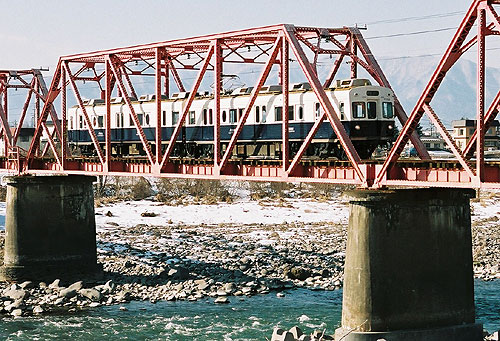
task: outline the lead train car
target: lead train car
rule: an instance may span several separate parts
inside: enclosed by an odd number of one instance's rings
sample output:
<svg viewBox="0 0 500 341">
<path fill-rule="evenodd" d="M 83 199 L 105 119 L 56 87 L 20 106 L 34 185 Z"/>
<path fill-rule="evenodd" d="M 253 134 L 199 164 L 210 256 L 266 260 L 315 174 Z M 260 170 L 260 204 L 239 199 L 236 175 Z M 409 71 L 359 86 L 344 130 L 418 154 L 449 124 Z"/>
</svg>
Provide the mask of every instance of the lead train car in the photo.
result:
<svg viewBox="0 0 500 341">
<path fill-rule="evenodd" d="M 370 81 L 365 79 L 350 79 L 336 82 L 336 86 L 325 92 L 340 114 L 340 119 L 361 158 L 369 158 L 377 146 L 384 145 L 394 137 L 393 92 L 388 88 L 371 85 Z M 281 156 L 282 121 L 284 112 L 280 85 L 262 87 L 238 139 L 234 153 L 243 158 L 277 158 Z M 213 157 L 214 117 L 214 97 L 207 92 L 198 94 L 195 98 L 178 137 L 172 156 L 183 157 Z M 323 110 L 308 83 L 291 84 L 288 109 L 290 150 L 293 155 L 298 149 L 316 120 L 318 120 Z M 123 98 L 114 96 L 111 101 L 111 132 L 112 154 L 116 156 L 144 155 L 142 145 L 128 108 Z M 240 117 L 241 117 L 248 102 L 252 88 L 242 87 L 222 96 L 221 100 L 220 137 L 223 151 L 228 143 Z M 73 151 L 82 155 L 96 155 L 81 109 L 77 105 L 68 110 L 68 141 Z M 305 155 L 324 158 L 344 158 L 344 153 L 329 122 L 325 118 Z M 189 93 L 183 92 L 174 94 L 169 98 L 162 98 L 161 105 L 162 140 L 165 148 L 182 113 Z M 148 140 L 155 142 L 156 114 L 155 95 L 145 95 L 137 99 L 131 98 L 136 114 Z M 84 104 L 99 141 L 104 145 L 105 139 L 105 116 L 106 108 L 102 99 L 85 100 Z"/>
</svg>

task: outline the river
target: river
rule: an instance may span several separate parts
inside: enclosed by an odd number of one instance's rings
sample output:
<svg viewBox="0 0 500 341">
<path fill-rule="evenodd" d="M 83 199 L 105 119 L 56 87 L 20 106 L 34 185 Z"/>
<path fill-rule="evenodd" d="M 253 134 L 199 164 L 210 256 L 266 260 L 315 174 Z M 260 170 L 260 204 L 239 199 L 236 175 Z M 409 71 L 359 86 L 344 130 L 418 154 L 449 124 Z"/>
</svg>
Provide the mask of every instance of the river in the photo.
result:
<svg viewBox="0 0 500 341">
<path fill-rule="evenodd" d="M 342 297 L 342 291 L 314 291 L 303 289 L 287 291 L 285 297 L 280 298 L 273 294 L 241 299 L 234 297 L 230 298 L 231 303 L 226 305 L 214 305 L 211 299 L 194 302 L 170 302 L 162 301 L 155 304 L 147 302 L 133 302 L 123 305 L 128 311 L 121 311 L 119 306 L 107 306 L 70 314 L 20 318 L 4 318 L 0 326 L 0 338 L 4 340 L 171 340 L 263 340 L 270 337 L 273 327 L 277 325 L 287 328 L 297 325 L 309 333 L 316 329 L 324 330 L 331 335 L 340 324 Z M 483 323 L 485 329 L 492 332 L 500 329 L 500 280 L 487 282 L 475 280 L 477 320 Z"/>
</svg>

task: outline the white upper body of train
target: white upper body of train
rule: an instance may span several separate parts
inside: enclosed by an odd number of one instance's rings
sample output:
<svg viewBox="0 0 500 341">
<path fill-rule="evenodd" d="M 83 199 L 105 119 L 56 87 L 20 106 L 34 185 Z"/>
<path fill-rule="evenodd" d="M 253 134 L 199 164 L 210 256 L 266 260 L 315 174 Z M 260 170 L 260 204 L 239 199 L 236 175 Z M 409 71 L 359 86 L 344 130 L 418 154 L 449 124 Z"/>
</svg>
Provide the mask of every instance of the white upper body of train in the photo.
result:
<svg viewBox="0 0 500 341">
<path fill-rule="evenodd" d="M 336 87 L 325 90 L 326 94 L 335 108 L 339 119 L 343 121 L 394 121 L 393 105 L 394 101 L 394 95 L 391 89 L 384 87 L 371 85 L 370 81 L 365 79 L 350 79 L 336 82 Z M 283 118 L 283 98 L 280 85 L 270 85 L 262 88 L 246 121 L 245 125 L 271 125 L 281 123 Z M 312 122 L 318 119 L 323 111 L 317 97 L 308 83 L 299 83 L 290 85 L 288 114 L 290 124 Z M 220 121 L 221 127 L 228 125 L 233 126 L 237 124 L 249 101 L 252 88 L 243 87 L 235 90 L 228 94 L 222 95 L 220 105 L 221 116 Z M 193 126 L 213 126 L 215 105 L 213 94 L 205 93 L 198 93 L 190 107 L 184 123 L 186 127 Z M 174 93 L 170 98 L 162 98 L 161 105 L 161 127 L 175 127 L 185 108 L 189 92 Z M 154 128 L 157 124 L 155 95 L 142 95 L 139 99 L 131 98 L 133 107 L 140 123 L 143 128 Z M 135 128 L 134 122 L 130 114 L 130 110 L 122 97 L 112 97 L 111 102 L 111 129 Z M 84 105 L 92 125 L 97 130 L 105 128 L 106 107 L 102 99 L 84 100 Z M 68 110 L 68 130 L 76 131 L 81 130 L 87 130 L 86 120 L 79 106 L 74 106 Z"/>
</svg>

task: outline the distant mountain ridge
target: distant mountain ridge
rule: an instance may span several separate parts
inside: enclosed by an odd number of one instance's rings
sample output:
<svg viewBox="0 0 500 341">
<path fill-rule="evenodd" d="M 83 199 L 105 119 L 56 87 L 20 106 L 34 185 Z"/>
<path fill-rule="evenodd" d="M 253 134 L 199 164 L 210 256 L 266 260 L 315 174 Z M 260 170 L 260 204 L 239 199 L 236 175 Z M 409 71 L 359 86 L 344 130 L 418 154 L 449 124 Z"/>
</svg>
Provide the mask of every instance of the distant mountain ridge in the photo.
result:
<svg viewBox="0 0 500 341">
<path fill-rule="evenodd" d="M 451 127 L 451 121 L 464 117 L 474 119 L 476 111 L 476 63 L 463 59 L 457 62 L 448 73 L 431 103 L 433 108 L 447 127 Z M 384 60 L 382 57 L 379 63 L 390 82 L 408 114 L 410 113 L 430 79 L 439 62 L 439 58 L 424 58 Z M 488 67 L 486 71 L 486 110 L 500 88 L 500 69 Z"/>
</svg>

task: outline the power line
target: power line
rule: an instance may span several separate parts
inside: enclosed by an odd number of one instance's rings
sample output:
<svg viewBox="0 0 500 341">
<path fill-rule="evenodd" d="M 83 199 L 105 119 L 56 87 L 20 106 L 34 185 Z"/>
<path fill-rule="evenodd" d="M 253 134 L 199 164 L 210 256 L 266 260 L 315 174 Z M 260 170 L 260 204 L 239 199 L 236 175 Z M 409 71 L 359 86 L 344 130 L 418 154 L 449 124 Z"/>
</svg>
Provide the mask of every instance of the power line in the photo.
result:
<svg viewBox="0 0 500 341">
<path fill-rule="evenodd" d="M 410 36 L 423 34 L 440 32 L 454 30 L 458 29 L 458 27 L 449 27 L 445 28 L 437 29 L 418 31 L 404 33 L 400 33 L 388 35 L 374 36 L 365 38 L 365 40 L 376 39 L 385 38 L 389 38 L 405 36 Z"/>
<path fill-rule="evenodd" d="M 463 11 L 457 11 L 455 12 L 441 13 L 422 16 L 404 17 L 406 18 L 390 19 L 381 20 L 365 23 L 368 25 L 386 24 L 403 22 L 414 21 L 441 18 L 462 15 L 466 13 Z"/>
</svg>

